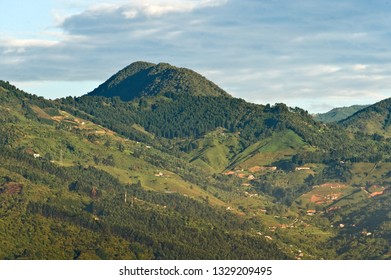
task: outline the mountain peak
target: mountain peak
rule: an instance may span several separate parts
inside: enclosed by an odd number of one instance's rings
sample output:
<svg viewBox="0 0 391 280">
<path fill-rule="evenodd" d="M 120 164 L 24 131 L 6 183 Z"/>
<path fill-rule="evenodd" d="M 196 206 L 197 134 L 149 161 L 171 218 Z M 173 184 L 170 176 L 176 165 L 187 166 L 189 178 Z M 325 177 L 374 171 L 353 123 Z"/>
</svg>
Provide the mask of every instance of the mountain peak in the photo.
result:
<svg viewBox="0 0 391 280">
<path fill-rule="evenodd" d="M 231 96 L 213 83 L 201 75 L 187 68 L 179 68 L 166 63 L 162 63 L 156 64 L 142 61 L 138 61 L 131 64 L 118 72 L 97 88 L 87 95 L 111 97 L 118 96 L 123 100 L 127 101 L 144 96 L 152 96 L 163 95 L 168 93 L 185 94 L 200 96 Z"/>
</svg>

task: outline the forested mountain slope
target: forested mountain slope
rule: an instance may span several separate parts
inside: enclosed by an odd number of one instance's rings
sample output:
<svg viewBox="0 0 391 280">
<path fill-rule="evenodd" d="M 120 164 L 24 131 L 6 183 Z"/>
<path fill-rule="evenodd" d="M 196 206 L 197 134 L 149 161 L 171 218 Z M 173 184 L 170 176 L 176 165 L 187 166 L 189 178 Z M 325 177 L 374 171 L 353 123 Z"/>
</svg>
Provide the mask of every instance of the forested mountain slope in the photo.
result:
<svg viewBox="0 0 391 280">
<path fill-rule="evenodd" d="M 52 101 L 26 93 L 5 82 L 0 81 L 0 184 L 0 258 L 15 259 L 278 259 L 390 258 L 391 241 L 387 232 L 390 223 L 388 208 L 391 180 L 391 145 L 386 132 L 376 132 L 354 129 L 354 118 L 366 112 L 378 114 L 377 127 L 384 127 L 388 99 L 376 107 L 368 107 L 341 124 L 326 124 L 316 121 L 305 111 L 299 108 L 290 108 L 283 103 L 260 105 L 232 97 L 193 71 L 166 65 L 137 62 L 119 72 L 91 94 Z M 366 245 L 372 248 L 362 254 Z"/>
<path fill-rule="evenodd" d="M 315 120 L 320 121 L 325 123 L 329 123 L 341 121 L 351 116 L 357 112 L 369 106 L 370 105 L 354 105 L 352 106 L 335 108 L 326 113 L 318 114 L 314 115 Z"/>
<path fill-rule="evenodd" d="M 385 147 L 377 147 L 378 143 L 368 143 L 372 140 L 364 136 L 358 141 L 350 134 L 336 125 L 317 122 L 305 111 L 299 108 L 290 108 L 282 103 L 273 106 L 253 104 L 230 96 L 222 92 L 216 86 L 193 72 L 189 75 L 197 83 L 191 83 L 184 79 L 174 79 L 176 86 L 171 86 L 172 80 L 167 78 L 166 70 L 177 74 L 183 71 L 187 71 L 163 64 L 156 65 L 148 63 L 137 62 L 122 70 L 100 86 L 91 94 L 76 98 L 61 99 L 61 108 L 81 117 L 89 118 L 133 140 L 145 142 L 170 152 L 187 157 L 190 161 L 195 160 L 207 170 L 221 171 L 239 164 L 238 159 L 249 159 L 247 154 L 249 147 L 264 139 L 273 138 L 276 133 L 294 132 L 306 148 L 298 145 L 287 154 L 289 158 L 295 154 L 307 161 L 315 161 L 323 156 L 323 160 L 334 158 L 370 160 L 370 155 L 377 154 Z M 211 133 L 216 135 L 216 130 L 236 141 L 217 144 L 209 141 L 212 146 L 222 148 L 214 149 L 220 164 L 211 159 L 205 151 L 210 150 L 201 139 Z M 119 90 L 113 93 L 109 85 L 114 83 Z M 274 158 L 274 162 L 288 158 L 280 155 Z M 141 78 L 133 73 L 141 73 L 140 67 L 144 71 Z M 142 88 L 141 92 L 136 81 L 142 81 Z M 257 156 L 258 150 L 250 152 L 252 156 Z M 153 80 L 148 78 L 152 70 Z"/>
<path fill-rule="evenodd" d="M 341 125 L 351 131 L 356 132 L 360 132 L 368 134 L 377 134 L 381 136 L 387 137 L 391 137 L 391 99 L 386 99 L 379 102 L 360 111 L 348 118 L 340 122 Z"/>
<path fill-rule="evenodd" d="M 167 93 L 176 93 L 199 96 L 229 96 L 226 92 L 213 83 L 194 71 L 184 68 L 178 68 L 165 63 L 156 64 L 145 62 L 134 62 L 117 73 L 93 91 L 87 94 L 93 96 L 100 96 L 111 97 L 118 96 L 123 100 L 128 101 L 145 95 L 152 96 L 163 95 Z"/>
<path fill-rule="evenodd" d="M 265 228 L 260 221 L 244 221 L 234 214 L 221 207 L 223 203 L 194 183 L 207 184 L 195 174 L 187 176 L 190 181 L 186 181 L 187 164 L 158 152 L 142 144 L 127 140 L 104 128 L 84 119 L 80 119 L 57 109 L 54 103 L 25 93 L 2 81 L 0 85 L 1 135 L 0 153 L 2 159 L 0 163 L 0 228 L 0 259 L 216 259 L 289 258 L 287 254 L 273 244 L 258 236 L 256 230 L 261 231 Z M 160 165 L 158 158 L 164 159 L 165 165 L 174 170 L 178 164 L 181 176 L 167 170 Z M 146 190 L 161 187 L 161 193 Z"/>
</svg>

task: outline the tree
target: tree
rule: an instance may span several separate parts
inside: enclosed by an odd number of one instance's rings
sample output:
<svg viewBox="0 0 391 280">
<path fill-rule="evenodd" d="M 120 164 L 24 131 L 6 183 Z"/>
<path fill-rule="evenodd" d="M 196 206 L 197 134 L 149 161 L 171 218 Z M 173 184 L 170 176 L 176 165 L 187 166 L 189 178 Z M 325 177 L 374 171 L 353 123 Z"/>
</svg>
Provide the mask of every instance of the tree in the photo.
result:
<svg viewBox="0 0 391 280">
<path fill-rule="evenodd" d="M 110 155 L 108 156 L 102 160 L 102 162 L 104 165 L 111 166 L 115 166 L 115 160 L 113 156 L 114 155 Z"/>
<path fill-rule="evenodd" d="M 125 146 L 120 142 L 118 142 L 117 146 L 119 151 L 122 152 L 126 151 L 125 150 Z"/>
</svg>

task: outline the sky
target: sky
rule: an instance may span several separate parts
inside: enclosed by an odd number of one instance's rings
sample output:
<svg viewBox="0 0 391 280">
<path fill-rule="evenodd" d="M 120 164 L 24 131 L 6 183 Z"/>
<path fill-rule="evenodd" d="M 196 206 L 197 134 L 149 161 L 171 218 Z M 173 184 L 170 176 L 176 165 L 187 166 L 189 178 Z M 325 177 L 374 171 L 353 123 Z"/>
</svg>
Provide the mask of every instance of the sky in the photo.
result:
<svg viewBox="0 0 391 280">
<path fill-rule="evenodd" d="M 136 61 L 165 62 L 175 66 L 189 68 L 198 72 L 221 87 L 235 97 L 242 98 L 253 103 L 264 104 L 285 103 L 292 107 L 300 107 L 312 113 L 325 112 L 335 107 L 347 106 L 355 104 L 372 104 L 391 96 L 391 0 L 156 0 L 37 0 L 33 1 L 17 0 L 0 0 L 0 79 L 5 80 L 28 92 L 51 99 L 67 96 L 80 96 L 91 91 L 121 69 Z"/>
</svg>

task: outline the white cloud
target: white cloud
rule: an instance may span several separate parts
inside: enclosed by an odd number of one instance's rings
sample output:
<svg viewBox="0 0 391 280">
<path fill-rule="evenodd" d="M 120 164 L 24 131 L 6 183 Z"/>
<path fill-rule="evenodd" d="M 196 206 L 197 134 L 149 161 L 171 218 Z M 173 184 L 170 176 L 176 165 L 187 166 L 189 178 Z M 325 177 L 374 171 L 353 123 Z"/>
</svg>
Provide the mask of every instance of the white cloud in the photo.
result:
<svg viewBox="0 0 391 280">
<path fill-rule="evenodd" d="M 315 33 L 307 35 L 301 35 L 293 38 L 292 41 L 294 43 L 305 43 L 316 42 L 339 41 L 343 42 L 350 41 L 348 42 L 355 41 L 359 41 L 366 40 L 368 36 L 368 34 L 363 32 L 358 32 L 354 33 L 346 31 L 342 32 L 343 31 L 339 31 L 337 32 L 327 32 Z"/>
<path fill-rule="evenodd" d="M 146 38 L 144 37 L 155 35 L 161 31 L 161 29 L 157 28 L 151 28 L 149 29 L 142 29 L 136 30 L 131 33 L 134 38 Z"/>
<path fill-rule="evenodd" d="M 353 64 L 328 64 L 321 65 L 313 64 L 301 65 L 292 62 L 284 66 L 268 64 L 266 67 L 250 68 L 228 69 L 224 71 L 215 71 L 211 69 L 207 71 L 199 71 L 220 85 L 230 93 L 237 97 L 243 98 L 249 101 L 263 104 L 283 102 L 293 107 L 298 106 L 306 109 L 313 113 L 327 111 L 335 107 L 357 104 L 370 104 L 390 96 L 391 90 L 391 65 L 378 64 L 367 67 L 365 72 L 355 70 L 355 68 L 364 68 Z"/>
<path fill-rule="evenodd" d="M 352 66 L 353 70 L 358 71 L 362 71 L 367 69 L 368 67 L 367 65 L 361 64 L 356 64 Z"/>
<path fill-rule="evenodd" d="M 58 41 L 49 40 L 33 39 L 18 39 L 8 38 L 10 39 L 6 39 L 0 40 L 0 45 L 5 46 L 17 48 L 39 47 L 51 47 L 59 43 Z"/>
<path fill-rule="evenodd" d="M 143 1 L 139 8 L 148 16 L 161 16 L 165 14 L 171 13 L 182 12 L 190 12 L 196 9 L 209 7 L 213 7 L 221 5 L 226 3 L 228 1 L 220 0 L 203 0 L 199 1 L 183 0 L 176 0 L 164 1 L 166 0 L 158 1 L 153 1 Z"/>
<path fill-rule="evenodd" d="M 118 4 L 102 3 L 98 3 L 91 6 L 87 9 L 87 13 L 91 14 L 95 14 L 99 15 L 102 12 L 112 12 L 120 8 L 122 6 Z"/>
<path fill-rule="evenodd" d="M 187 13 L 197 9 L 220 6 L 226 4 L 228 0 L 157 0 L 137 0 L 133 1 L 119 1 L 112 3 L 100 3 L 91 5 L 77 16 L 97 17 L 103 14 L 119 12 L 127 19 L 132 19 L 138 16 L 159 17 L 171 13 Z M 66 18 L 57 16 L 58 20 L 62 18 L 62 23 L 68 19 L 73 17 L 74 15 Z"/>
<path fill-rule="evenodd" d="M 210 7 L 218 6 L 226 3 L 228 1 L 218 0 L 202 0 L 198 1 L 184 0 L 169 0 L 171 1 L 166 0 L 156 1 L 150 0 L 148 1 L 142 1 L 141 3 L 137 3 L 140 5 L 140 9 L 148 16 L 161 16 L 165 14 L 171 13 L 182 12 L 190 12 L 196 9 Z"/>
<path fill-rule="evenodd" d="M 196 7 L 195 3 L 187 2 L 188 1 L 181 3 L 171 3 L 149 4 L 144 4 L 141 8 L 141 9 L 145 15 L 149 16 L 161 16 L 165 14 L 176 12 L 187 12 L 191 11 Z"/>
<path fill-rule="evenodd" d="M 332 65 L 314 65 L 304 69 L 304 71 L 308 71 L 308 76 L 314 76 L 326 74 L 330 74 L 335 73 L 341 70 L 341 68 L 340 66 Z"/>
<path fill-rule="evenodd" d="M 105 34 L 110 33 L 114 34 L 120 32 L 127 32 L 138 27 L 144 28 L 139 24 L 146 25 L 150 25 L 159 23 L 163 26 L 168 15 L 174 15 L 179 17 L 184 14 L 188 14 L 194 11 L 223 5 L 227 3 L 227 0 L 169 0 L 142 0 L 136 0 L 132 1 L 117 1 L 113 3 L 99 3 L 91 5 L 82 12 L 65 16 L 56 14 L 56 22 L 61 21 L 57 26 L 69 34 L 76 34 L 89 36 L 95 34 Z"/>
<path fill-rule="evenodd" d="M 123 11 L 123 16 L 124 14 L 125 18 L 130 19 L 136 18 L 139 14 L 140 13 L 136 10 L 134 9 L 131 9 Z"/>
<path fill-rule="evenodd" d="M 350 36 L 350 38 L 359 39 L 364 39 L 369 36 L 368 35 L 368 34 L 364 32 L 357 32 L 359 33 L 354 33 L 350 34 L 349 38 Z"/>
<path fill-rule="evenodd" d="M 17 55 L 22 55 L 27 52 L 28 49 L 34 48 L 38 49 L 43 48 L 49 48 L 55 46 L 60 42 L 51 40 L 31 39 L 23 39 L 25 40 L 19 39 L 7 38 L 5 39 L 0 39 L 0 49 L 2 54 L 10 56 L 14 55 L 19 56 Z M 12 62 L 10 63 L 13 64 L 19 63 L 25 61 L 20 57 L 15 57 L 13 58 L 9 57 L 5 60 Z"/>
</svg>

